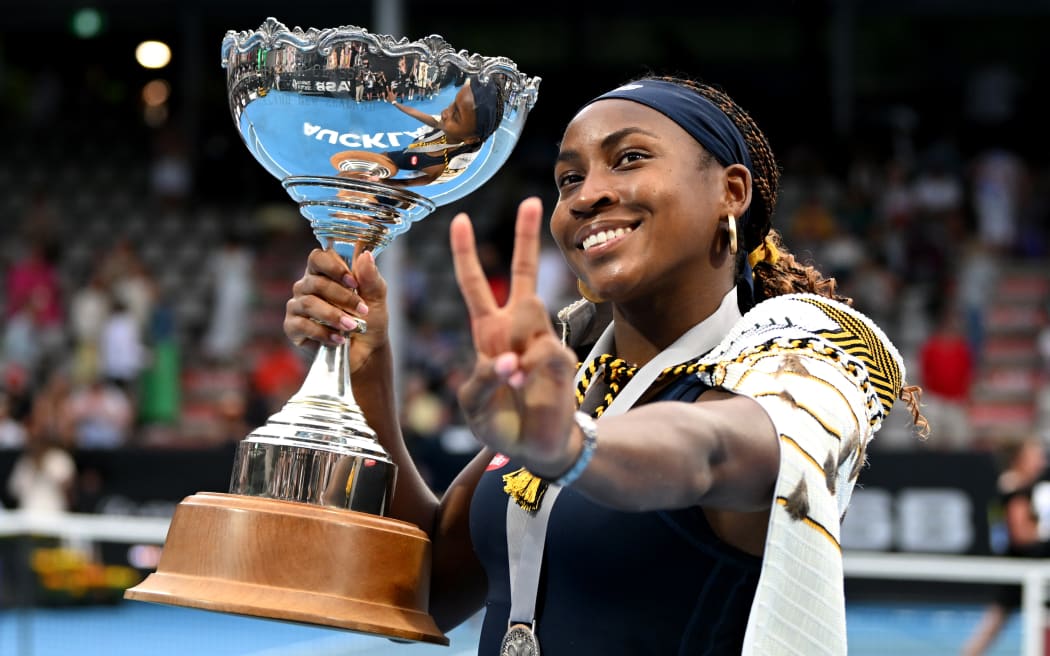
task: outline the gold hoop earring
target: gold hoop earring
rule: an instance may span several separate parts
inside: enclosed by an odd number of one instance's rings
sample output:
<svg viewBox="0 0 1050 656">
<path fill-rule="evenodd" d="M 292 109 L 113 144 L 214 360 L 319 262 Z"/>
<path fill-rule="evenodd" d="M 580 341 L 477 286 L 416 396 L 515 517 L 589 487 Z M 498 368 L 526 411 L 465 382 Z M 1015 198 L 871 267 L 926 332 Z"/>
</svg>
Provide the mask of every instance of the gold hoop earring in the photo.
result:
<svg viewBox="0 0 1050 656">
<path fill-rule="evenodd" d="M 586 300 L 596 304 L 604 302 L 605 301 L 586 285 L 582 279 L 577 279 L 577 287 L 581 296 Z"/>
<path fill-rule="evenodd" d="M 730 214 L 727 217 L 727 230 L 729 234 L 729 250 L 731 255 L 735 256 L 738 250 L 737 235 L 736 223 L 734 215 Z"/>
</svg>

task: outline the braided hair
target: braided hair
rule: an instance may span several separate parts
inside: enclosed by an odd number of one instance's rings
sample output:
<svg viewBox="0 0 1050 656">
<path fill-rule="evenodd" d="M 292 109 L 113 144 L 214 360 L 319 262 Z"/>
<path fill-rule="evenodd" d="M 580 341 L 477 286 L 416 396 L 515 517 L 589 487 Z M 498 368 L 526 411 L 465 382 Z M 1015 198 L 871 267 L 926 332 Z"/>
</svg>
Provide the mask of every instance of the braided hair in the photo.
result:
<svg viewBox="0 0 1050 656">
<path fill-rule="evenodd" d="M 719 88 L 694 80 L 671 76 L 654 76 L 650 78 L 670 82 L 691 89 L 718 107 L 735 125 L 743 137 L 751 159 L 753 195 L 748 222 L 741 232 L 742 242 L 737 254 L 736 271 L 739 279 L 749 253 L 769 238 L 780 252 L 776 262 L 759 261 L 754 264 L 752 273 L 754 284 L 753 298 L 755 302 L 790 293 L 813 293 L 852 306 L 852 299 L 838 294 L 836 280 L 825 276 L 812 265 L 803 264 L 787 249 L 780 232 L 771 226 L 776 206 L 781 171 L 767 138 L 749 114 Z M 921 388 L 913 385 L 904 385 L 898 396 L 906 405 L 921 438 L 925 438 L 929 432 L 928 422 L 920 412 Z"/>
<path fill-rule="evenodd" d="M 777 200 L 781 171 L 767 138 L 749 114 L 720 89 L 691 79 L 665 76 L 655 78 L 691 89 L 714 104 L 730 119 L 740 132 L 748 149 L 752 166 L 752 182 L 755 193 L 750 208 L 750 219 L 741 232 L 742 242 L 737 257 L 738 277 L 749 252 L 761 245 L 767 234 L 781 254 L 776 263 L 757 262 L 753 270 L 755 301 L 789 293 L 807 292 L 817 294 L 852 306 L 852 299 L 837 294 L 835 279 L 826 277 L 813 266 L 803 264 L 786 249 L 781 234 L 771 226 Z"/>
</svg>

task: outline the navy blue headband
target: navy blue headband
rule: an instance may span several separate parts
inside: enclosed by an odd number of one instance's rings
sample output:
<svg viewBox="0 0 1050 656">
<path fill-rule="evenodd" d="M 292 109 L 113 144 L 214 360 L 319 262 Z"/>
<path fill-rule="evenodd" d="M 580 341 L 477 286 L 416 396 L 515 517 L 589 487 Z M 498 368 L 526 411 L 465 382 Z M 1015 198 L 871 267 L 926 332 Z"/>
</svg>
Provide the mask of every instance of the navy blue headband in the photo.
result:
<svg viewBox="0 0 1050 656">
<path fill-rule="evenodd" d="M 676 83 L 660 80 L 645 79 L 627 84 L 592 99 L 587 105 L 600 100 L 616 98 L 634 101 L 656 110 L 668 117 L 685 130 L 724 166 L 739 163 L 751 170 L 751 162 L 748 149 L 740 131 L 727 115 L 709 100 L 695 91 Z"/>
<path fill-rule="evenodd" d="M 711 101 L 688 87 L 670 81 L 651 79 L 644 79 L 620 86 L 589 101 L 585 106 L 604 99 L 625 99 L 645 105 L 665 115 L 681 127 L 701 145 L 723 166 L 740 163 L 752 172 L 752 165 L 748 149 L 742 134 L 729 117 Z M 743 239 L 749 219 L 750 209 L 737 218 L 738 235 Z M 753 286 L 750 265 L 745 261 L 743 275 L 749 287 Z"/>
<path fill-rule="evenodd" d="M 474 98 L 474 102 L 476 122 L 476 134 L 483 142 L 497 129 L 499 95 L 494 79 L 482 83 L 476 75 L 468 79 Z"/>
</svg>

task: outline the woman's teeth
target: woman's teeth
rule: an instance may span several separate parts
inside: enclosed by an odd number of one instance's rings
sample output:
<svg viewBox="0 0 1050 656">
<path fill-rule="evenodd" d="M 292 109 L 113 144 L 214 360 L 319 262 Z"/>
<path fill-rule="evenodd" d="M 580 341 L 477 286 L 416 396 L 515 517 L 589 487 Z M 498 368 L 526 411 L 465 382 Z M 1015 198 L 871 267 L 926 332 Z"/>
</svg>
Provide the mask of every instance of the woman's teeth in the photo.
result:
<svg viewBox="0 0 1050 656">
<path fill-rule="evenodd" d="M 631 232 L 632 228 L 628 227 L 626 228 L 619 228 L 615 230 L 609 230 L 595 233 L 584 239 L 581 245 L 584 251 L 585 251 L 596 245 L 602 244 L 612 239 L 622 236 Z"/>
</svg>

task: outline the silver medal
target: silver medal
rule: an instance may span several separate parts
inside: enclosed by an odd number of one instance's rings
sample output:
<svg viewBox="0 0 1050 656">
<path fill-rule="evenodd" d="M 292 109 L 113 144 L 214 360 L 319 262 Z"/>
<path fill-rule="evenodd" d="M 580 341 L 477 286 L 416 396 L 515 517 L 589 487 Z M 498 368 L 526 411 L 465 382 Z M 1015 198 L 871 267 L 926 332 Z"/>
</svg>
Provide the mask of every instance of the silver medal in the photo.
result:
<svg viewBox="0 0 1050 656">
<path fill-rule="evenodd" d="M 524 624 L 515 624 L 510 626 L 502 641 L 499 654 L 503 656 L 540 656 L 540 650 L 537 638 L 531 627 Z"/>
</svg>

